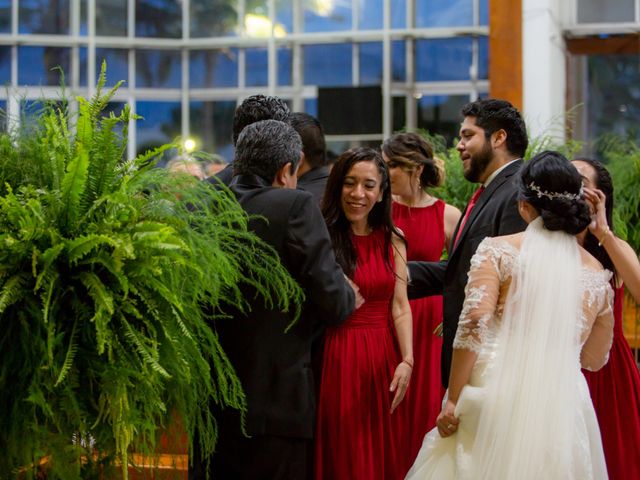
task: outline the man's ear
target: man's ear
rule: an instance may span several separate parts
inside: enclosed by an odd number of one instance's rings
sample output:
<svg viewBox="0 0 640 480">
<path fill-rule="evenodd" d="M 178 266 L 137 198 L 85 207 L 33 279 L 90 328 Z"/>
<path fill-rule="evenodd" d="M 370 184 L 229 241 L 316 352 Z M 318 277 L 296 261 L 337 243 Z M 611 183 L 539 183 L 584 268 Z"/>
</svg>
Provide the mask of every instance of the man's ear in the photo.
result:
<svg viewBox="0 0 640 480">
<path fill-rule="evenodd" d="M 288 180 L 291 175 L 291 171 L 292 163 L 288 161 L 286 164 L 282 165 L 278 171 L 277 171 L 271 186 L 283 188 L 288 185 Z"/>
<path fill-rule="evenodd" d="M 503 145 L 506 145 L 507 135 L 506 131 L 504 129 L 500 129 L 498 130 L 492 134 L 491 139 L 493 148 L 497 148 Z"/>
</svg>

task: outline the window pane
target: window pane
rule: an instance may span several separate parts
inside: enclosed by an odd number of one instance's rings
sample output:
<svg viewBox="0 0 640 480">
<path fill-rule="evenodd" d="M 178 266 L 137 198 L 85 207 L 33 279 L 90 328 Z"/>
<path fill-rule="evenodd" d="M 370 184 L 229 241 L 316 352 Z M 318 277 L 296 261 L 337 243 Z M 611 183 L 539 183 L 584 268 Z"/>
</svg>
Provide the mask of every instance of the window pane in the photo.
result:
<svg viewBox="0 0 640 480">
<path fill-rule="evenodd" d="M 275 4 L 276 25 L 281 25 L 284 30 L 285 31 L 290 33 L 293 32 L 293 0 L 281 0 L 274 3 Z"/>
<path fill-rule="evenodd" d="M 180 38 L 182 35 L 182 9 L 180 0 L 136 0 L 136 10 L 135 14 L 136 28 L 135 27 L 136 36 L 143 37 L 174 38 Z"/>
<path fill-rule="evenodd" d="M 107 62 L 106 77 L 106 87 L 114 86 L 118 81 L 125 80 L 121 88 L 128 88 L 128 50 L 120 49 L 106 49 L 96 48 L 96 61 L 95 68 L 94 85 L 97 83 L 103 60 Z M 88 67 L 87 54 L 87 48 L 79 47 L 79 57 L 80 63 L 79 72 L 80 76 L 79 80 L 79 84 L 82 88 L 87 86 L 87 71 Z"/>
<path fill-rule="evenodd" d="M 268 53 L 266 48 L 256 48 L 254 49 L 247 49 L 245 55 L 245 62 L 246 68 L 245 72 L 246 78 L 246 86 L 268 86 Z"/>
<path fill-rule="evenodd" d="M 352 21 L 351 0 L 346 0 L 338 2 L 334 0 L 303 0 L 303 28 L 305 32 L 315 32 L 332 31 L 351 30 L 352 26 Z"/>
<path fill-rule="evenodd" d="M 420 40 L 416 41 L 416 79 L 419 81 L 444 81 L 467 80 L 470 78 L 470 69 L 472 57 L 472 39 L 468 38 L 452 38 L 448 39 Z"/>
<path fill-rule="evenodd" d="M 128 50 L 122 49 L 110 49 L 96 48 L 96 67 L 95 78 L 97 82 L 103 60 L 106 61 L 107 67 L 107 71 L 106 86 L 114 86 L 118 81 L 123 80 L 126 82 L 122 85 L 126 88 L 128 79 Z"/>
<path fill-rule="evenodd" d="M 615 1 L 605 0 L 579 0 L 577 3 L 578 23 L 596 23 L 619 22 L 633 22 L 635 18 L 635 0 L 619 0 Z"/>
<path fill-rule="evenodd" d="M 0 46 L 0 86 L 4 86 L 11 83 L 11 46 Z"/>
<path fill-rule="evenodd" d="M 359 16 L 359 23 L 358 27 L 360 30 L 379 29 L 383 28 L 383 0 L 358 0 Z"/>
<path fill-rule="evenodd" d="M 461 111 L 462 106 L 469 102 L 469 96 L 465 95 L 439 95 L 431 96 L 423 95 L 418 102 L 418 127 L 426 130 L 433 134 L 437 134 L 441 135 L 446 139 L 447 145 L 451 145 L 453 141 L 458 135 L 460 124 L 462 120 Z"/>
<path fill-rule="evenodd" d="M 329 44 L 325 45 L 311 45 L 303 47 L 304 65 L 304 85 L 332 86 L 342 86 L 351 85 L 352 81 L 352 48 L 351 44 Z"/>
<path fill-rule="evenodd" d="M 292 85 L 292 48 L 282 47 L 278 48 L 277 55 L 278 60 L 277 75 L 277 82 L 278 86 L 288 86 Z"/>
<path fill-rule="evenodd" d="M 582 101 L 586 104 L 586 137 L 582 140 L 593 141 L 606 134 L 615 134 L 623 138 L 628 138 L 636 143 L 640 143 L 640 87 L 640 59 L 637 54 L 615 54 L 613 55 L 595 55 L 587 57 L 587 84 L 584 88 Z"/>
<path fill-rule="evenodd" d="M 479 21 L 480 25 L 484 26 L 488 25 L 488 0 L 480 0 L 479 4 L 480 2 L 479 8 L 480 6 L 479 15 Z"/>
<path fill-rule="evenodd" d="M 96 0 L 96 31 L 97 35 L 110 36 L 127 36 L 127 0 Z"/>
<path fill-rule="evenodd" d="M 417 28 L 426 27 L 465 26 L 473 24 L 473 0 L 416 0 L 416 18 L 415 20 Z"/>
<path fill-rule="evenodd" d="M 20 85 L 33 86 L 54 86 L 59 85 L 61 79 L 59 67 L 64 71 L 67 76 L 70 72 L 70 48 L 48 47 L 36 47 L 18 46 L 18 82 Z"/>
<path fill-rule="evenodd" d="M 136 87 L 143 87 L 170 88 L 180 88 L 181 84 L 181 55 L 179 51 L 145 50 L 136 50 Z"/>
<path fill-rule="evenodd" d="M 398 40 L 396 41 L 392 41 L 391 47 L 392 77 L 392 81 L 402 82 L 406 81 L 406 45 L 404 40 Z"/>
<path fill-rule="evenodd" d="M 44 2 L 37 0 L 20 0 L 19 5 L 19 13 L 18 17 L 19 25 L 18 29 L 20 33 L 53 34 L 70 34 L 69 14 L 70 14 L 69 0 L 51 0 Z"/>
<path fill-rule="evenodd" d="M 479 37 L 478 40 L 478 79 L 488 79 L 489 61 L 490 61 L 489 57 L 488 38 L 486 37 Z"/>
<path fill-rule="evenodd" d="M 200 146 L 201 150 L 209 153 L 221 155 L 226 161 L 232 161 L 234 151 L 232 143 L 232 123 L 236 105 L 235 99 L 225 101 L 190 102 L 190 134 Z"/>
<path fill-rule="evenodd" d="M 392 108 L 393 120 L 392 127 L 393 131 L 398 131 L 403 129 L 406 125 L 406 101 L 405 97 L 392 97 Z"/>
<path fill-rule="evenodd" d="M 190 0 L 190 36 L 193 38 L 231 36 L 237 35 L 238 18 L 237 9 L 237 0 L 214 1 L 210 0 Z"/>
<path fill-rule="evenodd" d="M 137 139 L 137 152 L 140 153 L 148 150 L 171 142 L 181 134 L 181 104 L 178 102 L 163 102 L 141 101 L 136 103 L 136 113 L 144 118 L 136 121 Z"/>
<path fill-rule="evenodd" d="M 391 28 L 396 29 L 407 28 L 406 13 L 406 0 L 391 0 Z"/>
<path fill-rule="evenodd" d="M 197 51 L 190 52 L 190 84 L 191 88 L 213 88 L 238 87 L 238 48 L 230 48 L 228 49 Z"/>
<path fill-rule="evenodd" d="M 317 102 L 317 98 L 313 98 L 309 99 L 305 99 L 304 102 L 304 112 L 317 118 L 318 113 Z"/>
<path fill-rule="evenodd" d="M 11 30 L 11 0 L 0 0 L 0 33 L 9 33 Z M 4 112 L 4 106 L 3 109 Z"/>
<path fill-rule="evenodd" d="M 382 83 L 382 51 L 383 47 L 381 42 L 372 42 L 370 43 L 364 43 L 360 44 L 359 49 L 360 75 L 360 85 L 377 85 Z"/>
</svg>

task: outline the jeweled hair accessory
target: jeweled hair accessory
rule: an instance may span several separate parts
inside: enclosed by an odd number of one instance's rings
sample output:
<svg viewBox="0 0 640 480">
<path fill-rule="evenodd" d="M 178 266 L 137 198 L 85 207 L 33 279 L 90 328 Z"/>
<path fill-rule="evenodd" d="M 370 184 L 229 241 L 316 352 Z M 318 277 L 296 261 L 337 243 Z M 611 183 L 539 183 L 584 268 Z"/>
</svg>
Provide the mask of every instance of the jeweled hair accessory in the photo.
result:
<svg viewBox="0 0 640 480">
<path fill-rule="evenodd" d="M 531 182 L 528 186 L 531 190 L 535 192 L 538 198 L 545 197 L 550 199 L 563 198 L 569 200 L 577 200 L 583 197 L 583 189 L 581 186 L 579 193 L 575 194 L 570 193 L 566 191 L 561 193 L 562 192 L 550 192 L 542 189 L 533 182 Z"/>
</svg>

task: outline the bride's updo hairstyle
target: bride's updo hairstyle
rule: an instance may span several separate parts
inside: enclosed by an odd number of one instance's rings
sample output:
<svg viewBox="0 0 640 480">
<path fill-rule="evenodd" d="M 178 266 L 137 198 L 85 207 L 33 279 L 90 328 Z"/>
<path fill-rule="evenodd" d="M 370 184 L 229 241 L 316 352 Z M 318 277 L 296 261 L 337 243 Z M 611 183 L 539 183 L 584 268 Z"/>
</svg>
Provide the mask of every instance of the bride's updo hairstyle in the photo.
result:
<svg viewBox="0 0 640 480">
<path fill-rule="evenodd" d="M 544 151 L 534 157 L 525 164 L 520 172 L 519 199 L 529 202 L 539 213 L 546 229 L 553 231 L 563 231 L 569 234 L 574 235 L 584 230 L 590 222 L 590 213 L 582 191 L 582 177 L 568 159 L 558 152 L 550 151 Z"/>
</svg>

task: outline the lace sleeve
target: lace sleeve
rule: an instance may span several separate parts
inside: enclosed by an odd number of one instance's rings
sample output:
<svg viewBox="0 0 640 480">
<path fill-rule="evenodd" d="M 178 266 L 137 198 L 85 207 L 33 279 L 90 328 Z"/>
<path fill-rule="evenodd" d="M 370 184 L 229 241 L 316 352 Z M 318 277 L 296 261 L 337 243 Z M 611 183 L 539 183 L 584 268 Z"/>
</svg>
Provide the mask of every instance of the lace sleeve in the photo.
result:
<svg viewBox="0 0 640 480">
<path fill-rule="evenodd" d="M 468 280 L 465 290 L 465 298 L 454 341 L 453 348 L 469 350 L 478 353 L 486 336 L 488 325 L 496 310 L 499 295 L 501 274 L 500 258 L 502 250 L 495 239 L 486 238 L 479 246 L 471 261 Z"/>
<path fill-rule="evenodd" d="M 590 332 L 582 347 L 580 359 L 583 368 L 592 371 L 597 371 L 607 363 L 613 339 L 613 331 L 614 319 L 612 307 L 613 297 L 613 291 L 608 281 L 611 274 L 606 272 L 599 272 L 605 275 L 599 275 L 599 285 L 590 285 L 589 291 L 587 292 L 586 309 L 596 307 L 597 315 Z"/>
</svg>

